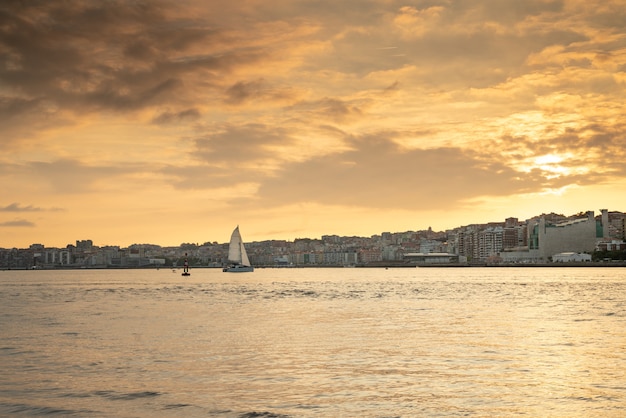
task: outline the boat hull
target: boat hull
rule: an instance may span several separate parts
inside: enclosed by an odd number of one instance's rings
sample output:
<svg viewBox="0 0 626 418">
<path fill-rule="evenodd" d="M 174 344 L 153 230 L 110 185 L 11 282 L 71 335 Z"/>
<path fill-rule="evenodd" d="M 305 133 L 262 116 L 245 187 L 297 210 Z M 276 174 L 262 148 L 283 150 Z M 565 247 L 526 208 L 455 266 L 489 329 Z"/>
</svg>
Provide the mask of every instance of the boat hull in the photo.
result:
<svg viewBox="0 0 626 418">
<path fill-rule="evenodd" d="M 230 272 L 234 273 L 247 272 L 253 272 L 254 268 L 251 266 L 242 266 L 240 265 L 236 266 L 225 267 L 222 272 Z"/>
</svg>

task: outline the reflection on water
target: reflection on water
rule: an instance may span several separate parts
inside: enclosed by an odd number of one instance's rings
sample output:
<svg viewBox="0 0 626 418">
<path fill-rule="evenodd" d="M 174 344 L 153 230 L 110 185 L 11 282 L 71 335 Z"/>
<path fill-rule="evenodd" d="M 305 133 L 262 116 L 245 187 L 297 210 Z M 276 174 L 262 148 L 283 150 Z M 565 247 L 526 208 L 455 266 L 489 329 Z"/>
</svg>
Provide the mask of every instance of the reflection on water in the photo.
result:
<svg viewBox="0 0 626 418">
<path fill-rule="evenodd" d="M 249 275 L 229 275 L 213 269 L 196 269 L 188 279 L 168 270 L 74 271 L 0 271 L 0 414 L 151 417 L 192 416 L 243 417 L 360 416 L 382 417 L 401 416 L 626 416 L 626 271 L 619 268 L 468 268 L 458 269 L 260 269 Z"/>
</svg>

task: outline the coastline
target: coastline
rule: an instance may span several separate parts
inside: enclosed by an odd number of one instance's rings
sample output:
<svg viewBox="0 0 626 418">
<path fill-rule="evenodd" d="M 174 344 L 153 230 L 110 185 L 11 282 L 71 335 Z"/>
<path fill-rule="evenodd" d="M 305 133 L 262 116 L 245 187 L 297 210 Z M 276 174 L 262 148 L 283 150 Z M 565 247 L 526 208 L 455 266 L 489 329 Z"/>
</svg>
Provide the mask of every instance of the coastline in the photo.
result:
<svg viewBox="0 0 626 418">
<path fill-rule="evenodd" d="M 258 269 L 319 268 L 421 268 L 540 268 L 544 267 L 553 268 L 613 268 L 626 267 L 626 261 L 614 261 L 612 262 L 560 262 L 538 263 L 504 263 L 500 264 L 494 263 L 432 263 L 428 264 L 422 263 L 418 264 L 410 263 L 379 262 L 366 264 L 348 265 L 260 265 L 253 266 Z M 171 270 L 178 271 L 181 267 L 162 266 L 158 267 L 150 266 L 129 266 L 125 267 L 115 266 L 60 266 L 54 267 L 22 268 L 18 267 L 10 268 L 1 268 L 0 271 L 39 271 L 64 270 Z M 221 266 L 195 266 L 191 265 L 189 269 L 221 269 Z"/>
<path fill-rule="evenodd" d="M 565 267 L 576 267 L 587 268 L 592 267 L 596 268 L 601 267 L 611 268 L 620 267 L 626 267 L 626 262 L 552 262 L 550 263 L 522 263 L 514 264 L 516 263 L 496 264 L 490 263 L 468 264 L 451 263 L 443 264 L 420 264 L 416 266 L 422 268 L 422 267 L 431 268 L 437 267 L 452 268 L 472 268 L 481 267 L 485 268 L 498 267 L 523 267 L 527 268 L 546 267 L 554 268 Z"/>
</svg>

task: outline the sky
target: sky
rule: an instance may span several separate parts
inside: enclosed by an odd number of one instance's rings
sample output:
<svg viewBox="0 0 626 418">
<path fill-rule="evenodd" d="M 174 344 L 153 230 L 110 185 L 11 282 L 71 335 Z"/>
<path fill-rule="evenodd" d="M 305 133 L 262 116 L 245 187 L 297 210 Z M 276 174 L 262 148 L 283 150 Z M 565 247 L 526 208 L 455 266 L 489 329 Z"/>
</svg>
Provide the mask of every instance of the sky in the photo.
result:
<svg viewBox="0 0 626 418">
<path fill-rule="evenodd" d="M 626 210 L 626 0 L 320 0 L 32 1 L 3 0 L 0 6 L 0 248 L 25 248 L 34 243 L 60 248 L 88 238 L 99 246 L 150 243 L 166 246 L 184 243 L 226 242 L 237 224 L 245 241 L 314 238 L 324 235 L 369 236 L 379 233 L 431 229 L 441 231 L 469 224 L 502 221 L 509 216 L 523 220 L 544 213 L 574 214 L 585 210 Z"/>
</svg>

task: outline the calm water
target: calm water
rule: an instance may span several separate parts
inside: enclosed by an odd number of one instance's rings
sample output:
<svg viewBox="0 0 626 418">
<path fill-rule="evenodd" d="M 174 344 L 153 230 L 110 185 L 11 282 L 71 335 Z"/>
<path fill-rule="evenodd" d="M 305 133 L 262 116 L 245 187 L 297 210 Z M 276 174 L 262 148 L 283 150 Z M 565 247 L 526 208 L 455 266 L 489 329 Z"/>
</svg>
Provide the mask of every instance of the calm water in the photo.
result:
<svg viewBox="0 0 626 418">
<path fill-rule="evenodd" d="M 88 417 L 309 417 L 514 416 L 626 417 L 626 268 L 569 268 L 345 269 L 261 269 L 249 274 L 226 274 L 217 269 L 196 269 L 188 279 L 171 270 L 71 271 L 0 271 L 0 415 L 68 415 Z"/>
</svg>

